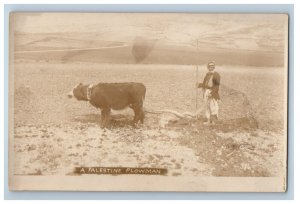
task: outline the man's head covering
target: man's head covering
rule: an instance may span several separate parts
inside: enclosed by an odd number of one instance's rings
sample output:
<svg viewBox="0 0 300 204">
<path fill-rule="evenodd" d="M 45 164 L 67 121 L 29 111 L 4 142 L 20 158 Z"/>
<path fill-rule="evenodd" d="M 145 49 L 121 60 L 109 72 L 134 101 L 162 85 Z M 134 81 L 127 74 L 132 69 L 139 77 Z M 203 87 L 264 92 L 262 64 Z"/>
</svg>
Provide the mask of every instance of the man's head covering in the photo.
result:
<svg viewBox="0 0 300 204">
<path fill-rule="evenodd" d="M 215 63 L 214 62 L 210 62 L 207 64 L 207 68 L 215 68 Z"/>
</svg>

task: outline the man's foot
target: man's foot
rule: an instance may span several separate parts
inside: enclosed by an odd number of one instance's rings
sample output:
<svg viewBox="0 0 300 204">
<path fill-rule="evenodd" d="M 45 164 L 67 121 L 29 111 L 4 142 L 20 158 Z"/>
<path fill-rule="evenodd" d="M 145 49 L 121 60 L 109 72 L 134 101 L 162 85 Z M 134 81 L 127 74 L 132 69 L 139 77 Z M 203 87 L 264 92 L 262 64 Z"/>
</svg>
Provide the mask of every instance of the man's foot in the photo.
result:
<svg viewBox="0 0 300 204">
<path fill-rule="evenodd" d="M 211 122 L 207 121 L 202 124 L 204 125 L 210 125 L 210 123 Z"/>
<path fill-rule="evenodd" d="M 214 125 L 218 123 L 218 119 L 217 115 L 211 115 L 211 124 Z"/>
</svg>

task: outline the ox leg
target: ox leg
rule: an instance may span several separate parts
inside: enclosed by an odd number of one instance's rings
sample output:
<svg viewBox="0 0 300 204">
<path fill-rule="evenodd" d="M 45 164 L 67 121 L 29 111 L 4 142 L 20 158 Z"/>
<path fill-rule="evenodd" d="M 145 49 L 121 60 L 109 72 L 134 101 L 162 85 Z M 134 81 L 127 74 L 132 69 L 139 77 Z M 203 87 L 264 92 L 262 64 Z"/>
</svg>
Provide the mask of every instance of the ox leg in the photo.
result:
<svg viewBox="0 0 300 204">
<path fill-rule="evenodd" d="M 100 124 L 101 128 L 105 128 L 109 126 L 110 120 L 110 109 L 104 109 L 102 110 L 101 111 L 101 122 Z"/>
<path fill-rule="evenodd" d="M 105 127 L 109 128 L 110 127 L 110 123 L 111 117 L 110 118 L 111 114 L 110 115 L 111 111 L 109 108 L 106 112 L 106 116 Z"/>
<path fill-rule="evenodd" d="M 103 128 L 104 128 L 105 115 L 105 111 L 103 110 L 101 110 L 101 114 L 100 127 Z"/>
<path fill-rule="evenodd" d="M 145 113 L 143 109 L 144 108 L 141 108 L 140 115 L 140 121 L 143 125 L 144 121 Z"/>
<path fill-rule="evenodd" d="M 139 122 L 140 121 L 143 125 L 144 119 L 144 114 L 143 107 L 142 103 L 137 103 L 139 104 L 134 104 L 133 106 L 134 114 L 135 114 L 133 122 L 135 124 Z"/>
<path fill-rule="evenodd" d="M 137 110 L 138 114 L 138 119 L 137 120 L 141 122 L 142 125 L 144 121 L 144 118 L 145 114 L 144 116 L 143 104 L 144 103 L 140 102 L 137 107 L 138 111 Z"/>
<path fill-rule="evenodd" d="M 134 117 L 133 122 L 134 126 L 139 120 L 140 116 L 140 110 L 137 104 L 133 104 Z"/>
<path fill-rule="evenodd" d="M 107 109 L 105 112 L 105 127 L 108 128 L 110 127 L 110 109 Z"/>
</svg>

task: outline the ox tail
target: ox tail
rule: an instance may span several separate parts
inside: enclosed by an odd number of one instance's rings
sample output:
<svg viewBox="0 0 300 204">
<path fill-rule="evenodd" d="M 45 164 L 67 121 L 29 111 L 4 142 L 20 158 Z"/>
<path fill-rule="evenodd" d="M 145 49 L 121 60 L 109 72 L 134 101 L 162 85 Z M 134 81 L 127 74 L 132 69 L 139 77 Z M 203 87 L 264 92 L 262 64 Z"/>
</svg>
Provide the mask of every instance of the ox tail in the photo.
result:
<svg viewBox="0 0 300 204">
<path fill-rule="evenodd" d="M 145 96 L 145 94 L 142 98 L 142 102 L 144 105 Z"/>
<path fill-rule="evenodd" d="M 143 94 L 142 99 L 143 112 L 145 112 L 144 103 L 145 100 L 146 88 Z"/>
</svg>

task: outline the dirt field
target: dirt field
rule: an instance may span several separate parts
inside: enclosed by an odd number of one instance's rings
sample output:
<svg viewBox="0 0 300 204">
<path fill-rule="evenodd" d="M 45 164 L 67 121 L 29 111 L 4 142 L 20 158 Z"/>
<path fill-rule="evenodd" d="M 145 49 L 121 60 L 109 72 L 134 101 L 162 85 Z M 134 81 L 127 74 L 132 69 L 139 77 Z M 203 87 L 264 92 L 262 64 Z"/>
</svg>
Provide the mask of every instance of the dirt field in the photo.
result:
<svg viewBox="0 0 300 204">
<path fill-rule="evenodd" d="M 214 127 L 202 126 L 202 118 L 195 120 L 176 120 L 170 124 L 163 125 L 163 118 L 175 117 L 169 114 L 157 115 L 147 114 L 144 125 L 136 129 L 128 125 L 133 116 L 131 109 L 113 113 L 114 117 L 114 128 L 102 130 L 99 126 L 100 111 L 85 102 L 81 102 L 67 98 L 67 94 L 79 82 L 91 84 L 102 82 L 126 82 L 131 81 L 144 83 L 147 88 L 145 106 L 148 110 L 171 109 L 181 112 L 188 111 L 195 112 L 195 66 L 167 65 L 125 65 L 101 64 L 81 62 L 68 64 L 39 62 L 27 63 L 15 63 L 14 70 L 14 173 L 24 175 L 71 175 L 74 167 L 82 166 L 133 167 L 155 167 L 168 169 L 168 175 L 229 176 L 279 176 L 283 171 L 284 166 L 283 162 L 284 136 L 284 92 L 283 69 L 279 68 L 228 67 L 224 66 L 216 68 L 222 77 L 221 82 L 220 123 Z M 199 78 L 203 79 L 206 69 L 202 65 L 199 74 Z M 199 90 L 199 107 L 203 103 Z"/>
</svg>

